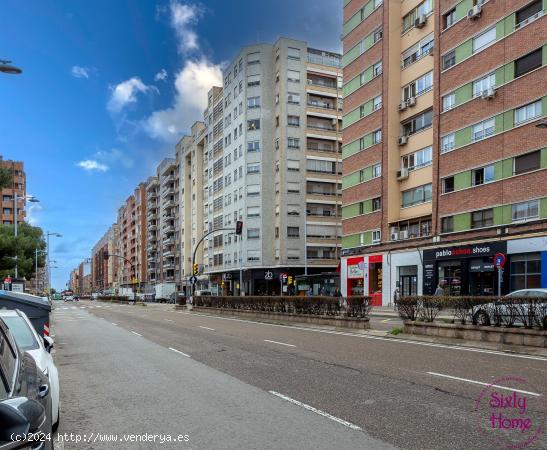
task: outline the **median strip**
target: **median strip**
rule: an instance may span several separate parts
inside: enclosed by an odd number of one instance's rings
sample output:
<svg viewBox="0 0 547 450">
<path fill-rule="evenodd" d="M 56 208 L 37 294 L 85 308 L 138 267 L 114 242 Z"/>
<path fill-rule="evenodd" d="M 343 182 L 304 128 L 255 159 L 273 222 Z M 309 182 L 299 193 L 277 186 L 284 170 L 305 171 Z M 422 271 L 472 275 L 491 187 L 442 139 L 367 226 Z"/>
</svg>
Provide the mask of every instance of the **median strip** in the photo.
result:
<svg viewBox="0 0 547 450">
<path fill-rule="evenodd" d="M 191 356 L 185 353 L 173 348 L 169 347 L 170 350 L 177 353 L 189 358 L 191 358 Z"/>
<path fill-rule="evenodd" d="M 349 422 L 334 416 L 328 413 L 289 397 L 274 391 L 270 391 L 268 392 L 284 400 L 306 409 L 317 414 L 327 418 L 354 430 L 360 430 L 362 429 L 358 426 Z"/>
<path fill-rule="evenodd" d="M 265 339 L 263 340 L 266 342 L 272 343 L 276 344 L 291 347 L 296 347 L 295 345 L 271 340 Z"/>
</svg>

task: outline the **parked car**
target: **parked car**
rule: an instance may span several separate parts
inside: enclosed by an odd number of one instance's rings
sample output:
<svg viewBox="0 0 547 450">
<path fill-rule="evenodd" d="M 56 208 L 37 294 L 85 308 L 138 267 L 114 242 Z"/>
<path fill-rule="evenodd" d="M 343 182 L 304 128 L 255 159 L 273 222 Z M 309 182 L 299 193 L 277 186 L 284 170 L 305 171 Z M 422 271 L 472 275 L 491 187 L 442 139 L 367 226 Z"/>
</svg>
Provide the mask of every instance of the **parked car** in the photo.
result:
<svg viewBox="0 0 547 450">
<path fill-rule="evenodd" d="M 51 450 L 53 446 L 51 440 L 46 440 L 42 443 L 25 441 L 31 432 L 34 435 L 51 436 L 52 431 L 50 386 L 48 378 L 37 366 L 32 356 L 19 348 L 8 326 L 0 318 L 0 450 L 7 450 L 23 448 L 42 449 Z M 21 442 L 14 442 L 14 436 L 21 437 Z"/>
<path fill-rule="evenodd" d="M 34 359 L 39 369 L 48 377 L 51 390 L 52 418 L 53 430 L 57 429 L 59 424 L 60 386 L 59 382 L 58 371 L 54 363 L 51 353 L 54 343 L 53 339 L 47 335 L 41 338 L 36 332 L 26 314 L 19 310 L 0 310 L 0 318 L 6 324 L 20 349 L 30 354 Z"/>
<path fill-rule="evenodd" d="M 483 304 L 474 308 L 472 319 L 474 324 L 488 326 L 493 323 L 497 324 L 514 325 L 512 324 L 531 325 L 523 322 L 523 316 L 528 323 L 536 318 L 544 317 L 540 326 L 547 330 L 547 319 L 544 312 L 547 311 L 547 288 L 534 288 L 532 289 L 523 289 L 514 291 L 504 297 L 508 302 L 499 301 Z M 518 298 L 525 298 L 527 297 L 534 299 L 545 299 L 545 301 L 516 304 L 512 304 L 510 300 Z"/>
<path fill-rule="evenodd" d="M 65 303 L 66 302 L 70 302 L 74 301 L 74 296 L 70 295 L 66 296 L 64 298 Z"/>
</svg>

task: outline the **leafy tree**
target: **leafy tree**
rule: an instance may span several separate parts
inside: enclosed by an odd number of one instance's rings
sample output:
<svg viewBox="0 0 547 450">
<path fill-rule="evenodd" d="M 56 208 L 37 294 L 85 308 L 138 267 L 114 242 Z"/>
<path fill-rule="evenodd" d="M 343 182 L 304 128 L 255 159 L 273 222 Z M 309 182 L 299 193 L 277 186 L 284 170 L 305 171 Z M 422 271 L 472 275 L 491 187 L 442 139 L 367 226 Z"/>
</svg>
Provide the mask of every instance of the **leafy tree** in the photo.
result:
<svg viewBox="0 0 547 450">
<path fill-rule="evenodd" d="M 0 225 L 0 278 L 4 278 L 9 275 L 14 276 L 15 262 L 15 255 L 17 257 L 19 277 L 29 279 L 34 276 L 35 266 L 35 250 L 45 250 L 46 244 L 44 238 L 42 229 L 38 227 L 34 227 L 24 222 L 18 225 L 18 235 L 15 239 L 13 225 Z M 44 267 L 45 263 L 45 256 L 42 254 L 38 254 L 38 267 Z"/>
<path fill-rule="evenodd" d="M 13 173 L 11 169 L 7 168 L 0 167 L 0 190 L 3 188 L 7 188 L 12 186 L 13 180 Z"/>
</svg>

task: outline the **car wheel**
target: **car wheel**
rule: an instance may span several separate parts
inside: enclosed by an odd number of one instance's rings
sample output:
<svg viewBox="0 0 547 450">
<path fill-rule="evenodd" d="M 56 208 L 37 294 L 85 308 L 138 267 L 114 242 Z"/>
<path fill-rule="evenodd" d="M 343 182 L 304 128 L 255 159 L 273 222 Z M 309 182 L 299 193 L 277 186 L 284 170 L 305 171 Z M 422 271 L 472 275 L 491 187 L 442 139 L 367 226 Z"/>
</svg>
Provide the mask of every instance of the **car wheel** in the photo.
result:
<svg viewBox="0 0 547 450">
<path fill-rule="evenodd" d="M 490 326 L 490 318 L 486 311 L 480 310 L 475 315 L 473 319 L 474 324 L 481 326 Z"/>
</svg>

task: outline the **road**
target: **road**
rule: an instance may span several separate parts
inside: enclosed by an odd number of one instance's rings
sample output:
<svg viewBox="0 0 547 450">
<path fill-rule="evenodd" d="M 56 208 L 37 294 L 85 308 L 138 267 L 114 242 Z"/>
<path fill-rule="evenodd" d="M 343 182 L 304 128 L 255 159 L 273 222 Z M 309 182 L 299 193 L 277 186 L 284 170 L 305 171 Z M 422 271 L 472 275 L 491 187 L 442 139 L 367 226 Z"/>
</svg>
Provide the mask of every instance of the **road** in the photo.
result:
<svg viewBox="0 0 547 450">
<path fill-rule="evenodd" d="M 370 333 L 337 331 L 329 329 L 274 325 L 174 310 L 172 305 L 131 306 L 81 302 L 73 305 L 56 305 L 52 323 L 57 342 L 56 357 L 61 376 L 62 392 L 61 433 L 155 433 L 188 434 L 190 442 L 172 448 L 213 449 L 237 448 L 316 449 L 381 449 L 385 448 L 422 449 L 499 449 L 499 444 L 478 430 L 475 403 L 485 384 L 508 374 L 524 377 L 536 393 L 544 397 L 547 386 L 547 359 L 540 357 L 405 340 L 395 340 Z M 65 443 L 65 448 L 169 448 L 142 444 L 114 447 Z M 545 421 L 545 412 L 535 402 L 530 414 Z M 534 448 L 547 448 L 546 435 L 541 435 Z"/>
</svg>

